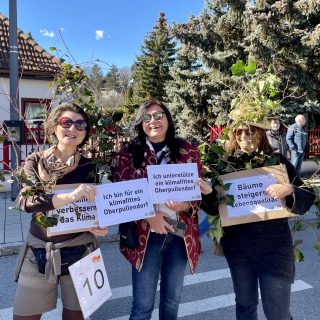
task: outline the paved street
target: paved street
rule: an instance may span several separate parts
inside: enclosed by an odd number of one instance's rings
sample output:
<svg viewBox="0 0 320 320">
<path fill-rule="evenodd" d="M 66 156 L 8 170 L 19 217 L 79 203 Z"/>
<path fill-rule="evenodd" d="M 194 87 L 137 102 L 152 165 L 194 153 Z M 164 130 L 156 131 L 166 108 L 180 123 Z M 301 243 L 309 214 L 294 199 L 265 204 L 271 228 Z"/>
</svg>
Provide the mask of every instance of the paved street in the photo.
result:
<svg viewBox="0 0 320 320">
<path fill-rule="evenodd" d="M 234 297 L 232 283 L 228 267 L 224 258 L 213 256 L 211 252 L 211 242 L 207 237 L 203 237 L 203 252 L 201 256 L 200 263 L 195 275 L 190 275 L 188 271 L 185 276 L 185 284 L 179 312 L 179 318 L 189 320 L 230 320 L 235 319 L 234 312 Z M 10 200 L 10 194 L 2 192 L 0 198 L 0 283 L 1 290 L 0 301 L 0 320 L 12 320 L 12 306 L 16 285 L 13 279 L 13 272 L 17 255 L 12 253 L 17 253 L 27 232 L 30 219 L 29 215 L 9 208 L 14 207 L 14 203 Z M 91 316 L 91 320 L 128 320 L 132 298 L 131 293 L 131 268 L 118 251 L 117 234 L 117 225 L 109 229 L 111 234 L 103 239 L 101 247 L 113 295 L 106 303 Z M 320 279 L 319 275 L 320 265 L 319 258 L 313 246 L 319 233 L 317 230 L 310 229 L 306 232 L 297 235 L 297 239 L 303 238 L 302 250 L 305 256 L 305 261 L 297 265 L 297 271 L 296 280 L 292 289 L 292 311 L 294 320 L 319 320 L 320 308 L 319 300 L 320 292 Z M 59 299 L 57 309 L 43 316 L 44 320 L 56 320 L 61 319 L 61 303 Z M 316 169 L 314 162 L 306 162 L 304 166 L 304 174 L 310 176 Z M 304 217 L 309 221 L 315 218 L 314 211 Z M 157 320 L 157 301 L 153 318 Z M 265 319 L 260 305 L 260 320 Z"/>
<path fill-rule="evenodd" d="M 228 267 L 223 257 L 216 257 L 211 254 L 211 241 L 206 237 L 203 237 L 203 252 L 201 256 L 200 264 L 195 275 L 185 274 L 185 284 L 179 312 L 179 318 L 187 320 L 230 320 L 234 319 L 234 295 Z M 320 265 L 319 259 L 315 251 L 312 247 L 319 232 L 310 229 L 307 234 L 301 234 L 304 241 L 302 250 L 305 256 L 305 262 L 298 264 L 296 281 L 292 289 L 292 312 L 295 320 L 319 320 L 320 308 L 319 300 L 320 290 L 320 279 L 319 275 Z M 118 245 L 115 241 L 102 244 L 102 251 L 113 295 L 106 303 L 91 316 L 91 320 L 127 320 L 132 299 L 131 292 L 130 267 L 118 251 Z M 12 307 L 15 287 L 12 276 L 16 255 L 0 257 L 0 270 L 1 274 L 0 287 L 5 288 L 0 296 L 0 320 L 11 320 Z M 61 306 L 59 302 L 58 309 L 44 316 L 43 319 L 60 320 Z M 155 310 L 153 319 L 157 319 L 157 310 Z M 260 306 L 260 319 L 265 319 L 261 312 Z"/>
</svg>

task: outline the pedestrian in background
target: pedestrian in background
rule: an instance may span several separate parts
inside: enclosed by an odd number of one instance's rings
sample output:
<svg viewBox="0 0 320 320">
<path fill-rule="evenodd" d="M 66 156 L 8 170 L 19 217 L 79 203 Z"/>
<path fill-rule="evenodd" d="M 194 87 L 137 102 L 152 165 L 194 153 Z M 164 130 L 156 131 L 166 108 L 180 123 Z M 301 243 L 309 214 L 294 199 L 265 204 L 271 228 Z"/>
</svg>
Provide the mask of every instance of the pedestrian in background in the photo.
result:
<svg viewBox="0 0 320 320">
<path fill-rule="evenodd" d="M 266 132 L 268 140 L 270 144 L 274 149 L 275 152 L 280 153 L 286 157 L 288 159 L 290 159 L 290 154 L 288 146 L 286 139 L 286 133 L 281 130 L 281 124 L 278 118 L 273 118 L 270 123 L 271 127 L 271 129 L 270 129 Z"/>
<path fill-rule="evenodd" d="M 301 114 L 296 116 L 295 120 L 295 124 L 291 125 L 288 129 L 287 135 L 286 136 L 286 140 L 288 144 L 291 154 L 291 162 L 295 168 L 297 175 L 299 175 L 304 157 L 304 153 L 307 142 L 307 133 L 305 127 L 306 121 L 304 115 Z"/>
</svg>

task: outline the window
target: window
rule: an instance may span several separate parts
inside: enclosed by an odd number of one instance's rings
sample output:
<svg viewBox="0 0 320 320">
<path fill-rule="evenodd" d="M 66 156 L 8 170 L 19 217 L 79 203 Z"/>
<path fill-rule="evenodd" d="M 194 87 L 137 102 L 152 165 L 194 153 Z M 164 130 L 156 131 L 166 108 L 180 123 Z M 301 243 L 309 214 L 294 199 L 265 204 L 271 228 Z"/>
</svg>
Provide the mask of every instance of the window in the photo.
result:
<svg viewBox="0 0 320 320">
<path fill-rule="evenodd" d="M 48 109 L 49 109 L 52 100 L 44 99 L 30 99 L 22 98 L 22 113 L 24 122 L 25 140 L 24 138 L 26 144 L 31 143 L 39 142 L 44 142 L 44 132 L 43 125 L 46 115 Z"/>
</svg>

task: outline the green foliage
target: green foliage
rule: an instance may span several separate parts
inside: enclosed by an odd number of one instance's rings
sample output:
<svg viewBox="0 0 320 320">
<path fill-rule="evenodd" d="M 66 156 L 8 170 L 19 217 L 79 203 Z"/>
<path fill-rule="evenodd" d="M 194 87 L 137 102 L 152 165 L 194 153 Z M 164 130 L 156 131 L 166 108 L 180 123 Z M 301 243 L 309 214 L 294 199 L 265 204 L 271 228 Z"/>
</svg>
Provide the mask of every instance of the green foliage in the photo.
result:
<svg viewBox="0 0 320 320">
<path fill-rule="evenodd" d="M 208 221 L 210 225 L 210 227 L 208 231 L 208 235 L 212 240 L 216 240 L 219 244 L 220 242 L 220 241 L 223 236 L 223 229 L 221 225 L 221 221 L 219 216 L 208 216 Z"/>
<path fill-rule="evenodd" d="M 301 250 L 298 249 L 300 248 L 294 247 L 294 252 L 293 250 L 294 256 L 294 258 L 296 263 L 303 262 L 304 260 L 304 256 Z"/>
<path fill-rule="evenodd" d="M 174 60 L 175 48 L 176 45 L 172 37 L 169 33 L 169 28 L 165 18 L 165 14 L 161 12 L 156 25 L 151 32 L 149 32 L 144 41 L 141 51 L 141 55 L 138 56 L 132 68 L 133 88 L 133 93 L 131 101 L 125 105 L 130 110 L 135 109 L 135 106 L 139 105 L 143 102 L 151 98 L 166 101 L 165 85 L 171 78 L 169 72 L 169 68 L 172 64 Z"/>
<path fill-rule="evenodd" d="M 104 85 L 107 90 L 115 90 L 115 91 L 120 93 L 122 90 L 121 84 L 120 81 L 120 75 L 119 70 L 116 65 L 111 65 L 110 69 L 105 76 Z"/>
<path fill-rule="evenodd" d="M 240 80 L 230 72 L 230 66 L 241 60 L 234 68 L 234 73 L 245 78 L 256 77 L 257 70 L 254 61 L 258 61 L 261 74 L 276 73 L 277 79 L 270 77 L 256 83 L 255 91 L 264 99 L 243 99 L 243 103 L 248 105 L 247 113 L 261 113 L 261 103 L 273 114 L 277 111 L 282 121 L 287 124 L 292 124 L 296 115 L 302 112 L 306 116 L 309 127 L 316 126 L 320 120 L 320 98 L 319 93 L 320 81 L 319 20 L 320 4 L 315 1 L 292 1 L 288 2 L 274 1 L 260 1 L 208 0 L 199 16 L 190 18 L 187 22 L 173 25 L 171 31 L 181 45 L 177 53 L 176 61 L 170 71 L 173 80 L 168 83 L 166 90 L 179 134 L 188 137 L 195 137 L 200 141 L 207 139 L 209 127 L 227 123 L 233 100 L 241 93 Z M 282 108 L 278 108 L 281 101 Z"/>
<path fill-rule="evenodd" d="M 46 213 L 38 213 L 35 219 L 35 223 L 39 226 L 43 228 L 47 228 L 56 226 L 58 223 L 58 215 L 49 216 L 48 217 Z"/>
<path fill-rule="evenodd" d="M 93 86 L 91 87 L 96 89 L 96 91 L 100 91 L 104 86 L 105 85 L 105 81 L 103 73 L 99 65 L 98 64 L 94 64 L 91 69 L 90 68 L 88 79 L 89 77 L 89 81 L 91 84 Z"/>
<path fill-rule="evenodd" d="M 231 107 L 230 118 L 238 124 L 249 121 L 250 122 L 257 123 L 265 121 L 267 117 L 276 116 L 283 108 L 281 105 L 281 100 L 277 99 L 277 98 L 281 92 L 280 86 L 282 80 L 268 70 L 267 72 L 262 72 L 256 69 L 256 61 L 251 61 L 247 66 L 242 60 L 238 60 L 230 69 L 233 75 L 237 77 L 236 85 L 232 94 L 234 97 L 231 102 Z"/>
</svg>

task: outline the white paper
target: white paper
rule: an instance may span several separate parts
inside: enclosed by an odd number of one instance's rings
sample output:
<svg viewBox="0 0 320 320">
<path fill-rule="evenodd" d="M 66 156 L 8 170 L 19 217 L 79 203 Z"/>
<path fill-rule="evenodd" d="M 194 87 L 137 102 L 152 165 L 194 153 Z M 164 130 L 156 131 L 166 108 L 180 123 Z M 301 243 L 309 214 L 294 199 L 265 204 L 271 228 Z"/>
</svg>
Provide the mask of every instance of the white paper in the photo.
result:
<svg viewBox="0 0 320 320">
<path fill-rule="evenodd" d="M 280 200 L 276 200 L 266 194 L 265 190 L 269 185 L 277 183 L 274 173 L 265 174 L 256 176 L 240 178 L 229 180 L 225 180 L 223 184 L 231 183 L 231 187 L 226 193 L 234 196 L 235 200 L 233 206 L 227 206 L 227 210 L 228 216 L 233 217 L 243 216 L 252 213 L 259 213 L 275 211 L 283 208 Z"/>
<path fill-rule="evenodd" d="M 94 312 L 107 300 L 111 297 L 111 291 L 105 267 L 100 248 L 96 250 L 80 260 L 69 267 L 69 271 L 77 294 L 80 305 L 84 318 L 87 318 Z"/>
<path fill-rule="evenodd" d="M 170 200 L 178 202 L 187 201 L 202 200 L 200 187 L 196 185 L 199 178 L 197 164 L 195 163 L 189 163 L 187 164 L 176 164 L 154 165 L 148 165 L 147 168 L 149 186 L 153 202 L 154 203 L 164 203 L 170 201 Z"/>
<path fill-rule="evenodd" d="M 125 222 L 138 220 L 148 218 L 155 215 L 153 208 L 152 201 L 149 192 L 147 181 L 144 177 L 143 179 L 137 179 L 126 181 L 101 185 L 96 187 L 97 192 L 96 195 L 95 200 L 99 217 L 99 224 L 101 227 L 113 225 Z"/>
<path fill-rule="evenodd" d="M 48 212 L 48 215 L 51 216 L 57 214 L 59 215 L 58 220 L 57 226 L 52 227 L 48 228 L 48 233 L 50 236 L 58 234 L 77 232 L 80 230 L 88 230 L 99 225 L 98 216 L 95 202 L 90 203 L 85 199 L 68 204 Z M 67 189 L 63 190 L 55 190 L 54 192 L 55 194 L 72 192 L 75 189 Z"/>
</svg>

